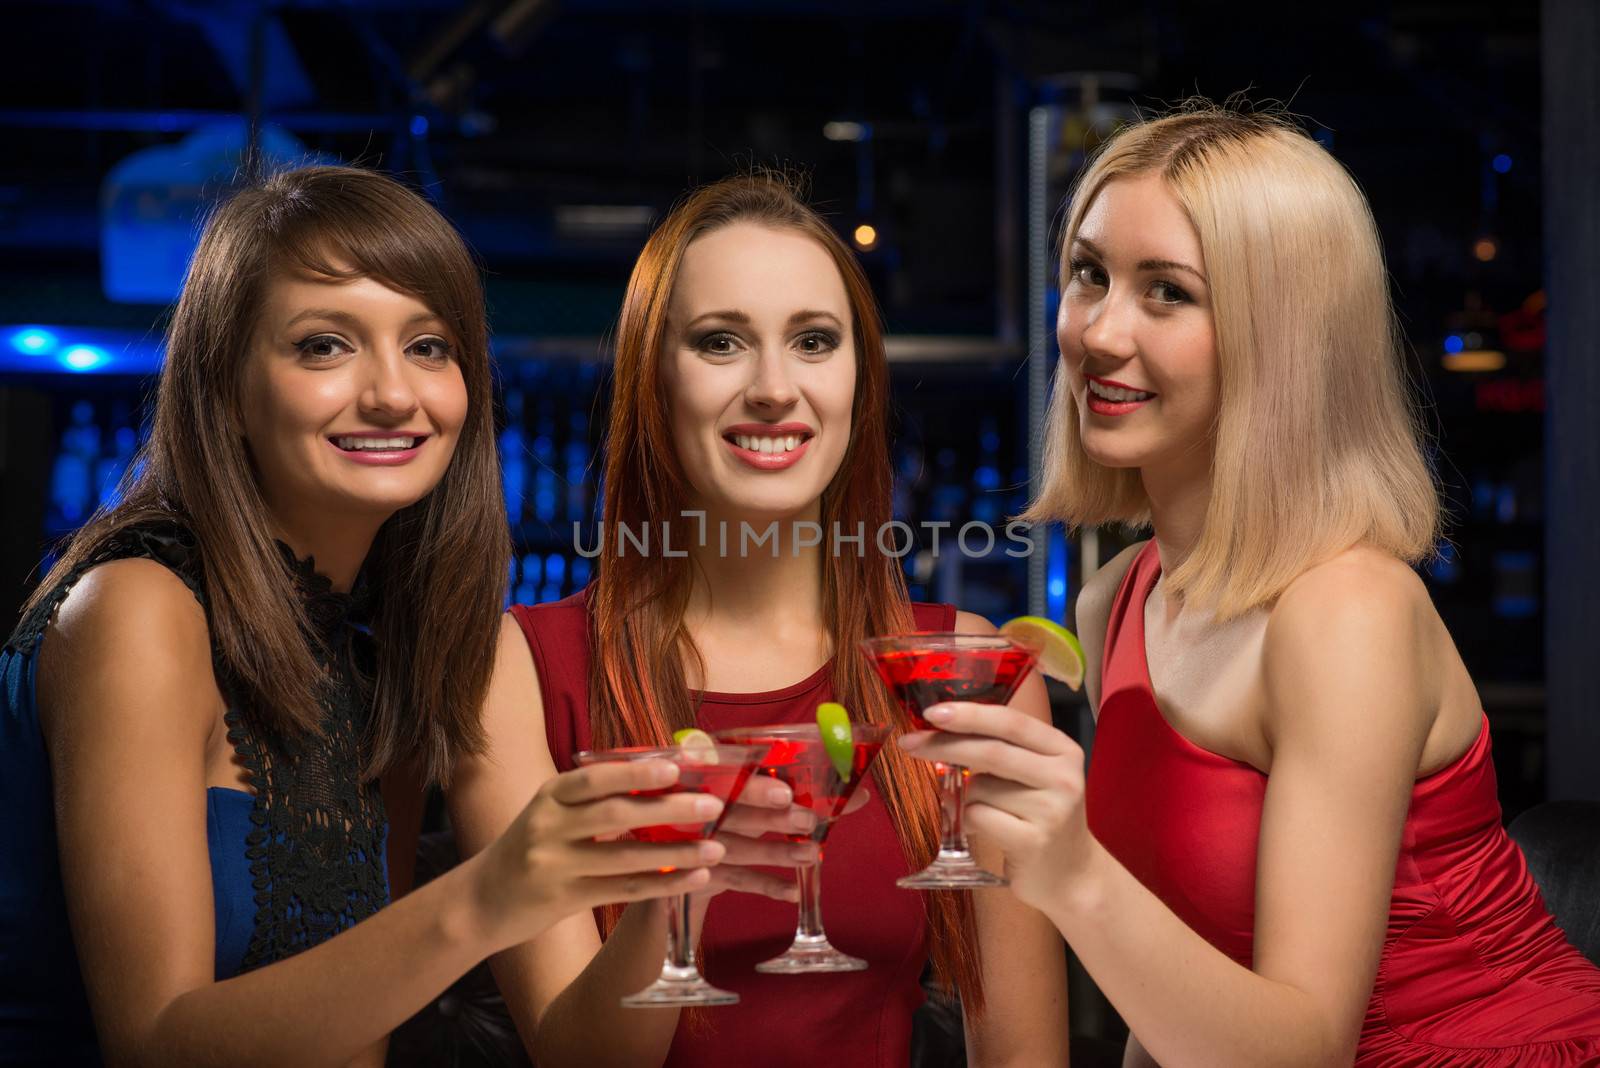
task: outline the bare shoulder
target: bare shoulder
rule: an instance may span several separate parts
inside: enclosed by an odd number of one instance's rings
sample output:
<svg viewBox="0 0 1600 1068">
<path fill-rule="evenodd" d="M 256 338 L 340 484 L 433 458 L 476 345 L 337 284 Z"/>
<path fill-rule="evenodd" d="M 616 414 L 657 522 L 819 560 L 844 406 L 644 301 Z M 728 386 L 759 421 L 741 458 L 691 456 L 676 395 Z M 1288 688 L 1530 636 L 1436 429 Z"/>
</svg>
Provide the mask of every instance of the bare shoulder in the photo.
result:
<svg viewBox="0 0 1600 1068">
<path fill-rule="evenodd" d="M 976 613 L 957 610 L 953 628 L 956 633 L 984 635 L 998 633 L 997 627 L 985 617 Z"/>
<path fill-rule="evenodd" d="M 87 571 L 65 598 L 47 632 L 48 659 L 56 661 L 113 656 L 157 668 L 169 662 L 191 667 L 197 662 L 210 666 L 210 637 L 205 613 L 186 584 L 166 567 L 152 560 L 135 558 L 111 561 Z"/>
<path fill-rule="evenodd" d="M 1306 571 L 1288 587 L 1269 611 L 1262 651 L 1262 669 L 1269 700 L 1269 733 L 1292 722 L 1311 723 L 1321 708 L 1347 727 L 1364 718 L 1355 712 L 1388 710 L 1383 717 L 1396 725 L 1410 724 L 1409 734 L 1430 724 L 1437 710 L 1429 624 L 1436 617 L 1426 588 L 1414 571 L 1401 560 L 1373 548 L 1354 547 Z M 1273 708 L 1284 710 L 1284 716 L 1273 716 Z"/>
<path fill-rule="evenodd" d="M 1394 556 L 1369 547 L 1357 545 L 1303 572 L 1289 586 L 1270 609 L 1267 630 L 1267 648 L 1297 647 L 1308 640 L 1323 646 L 1331 639 L 1370 642 L 1371 636 L 1384 635 L 1391 637 L 1420 628 L 1433 613 L 1432 601 L 1423 582 L 1411 567 Z"/>
<path fill-rule="evenodd" d="M 67 726 L 91 728 L 109 717 L 148 715 L 178 718 L 179 726 L 209 732 L 220 697 L 215 689 L 210 636 L 206 615 L 187 585 L 163 565 L 143 558 L 110 561 L 87 572 L 68 594 L 51 624 L 41 652 L 38 692 L 48 737 Z M 56 714 L 70 707 L 70 717 Z"/>
</svg>

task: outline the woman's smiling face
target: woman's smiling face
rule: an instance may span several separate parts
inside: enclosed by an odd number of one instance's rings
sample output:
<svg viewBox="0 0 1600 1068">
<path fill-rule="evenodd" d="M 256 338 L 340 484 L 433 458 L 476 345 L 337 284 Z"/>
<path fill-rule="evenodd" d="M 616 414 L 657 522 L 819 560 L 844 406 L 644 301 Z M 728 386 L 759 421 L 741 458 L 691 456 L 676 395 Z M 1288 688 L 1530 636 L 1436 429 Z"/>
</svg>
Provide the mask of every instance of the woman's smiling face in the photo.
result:
<svg viewBox="0 0 1600 1068">
<path fill-rule="evenodd" d="M 849 445 L 857 363 L 852 312 L 842 276 L 824 246 L 799 231 L 737 221 L 700 236 L 685 248 L 670 301 L 661 362 L 674 444 L 698 507 L 725 518 L 760 520 L 803 518 L 813 513 L 843 460 Z"/>
<path fill-rule="evenodd" d="M 466 386 L 448 326 L 420 300 L 367 277 L 334 280 L 279 273 L 268 284 L 250 355 L 241 402 L 244 432 L 266 501 L 282 517 L 314 511 L 319 514 L 381 519 L 422 499 L 441 481 L 451 461 L 468 408 Z"/>
<path fill-rule="evenodd" d="M 1213 314 L 1199 237 L 1180 203 L 1158 175 L 1113 178 L 1098 191 L 1067 251 L 1067 275 L 1058 317 L 1057 336 L 1078 414 L 1081 439 L 1088 456 L 1107 467 L 1132 468 L 1208 465 L 1221 393 Z"/>
</svg>

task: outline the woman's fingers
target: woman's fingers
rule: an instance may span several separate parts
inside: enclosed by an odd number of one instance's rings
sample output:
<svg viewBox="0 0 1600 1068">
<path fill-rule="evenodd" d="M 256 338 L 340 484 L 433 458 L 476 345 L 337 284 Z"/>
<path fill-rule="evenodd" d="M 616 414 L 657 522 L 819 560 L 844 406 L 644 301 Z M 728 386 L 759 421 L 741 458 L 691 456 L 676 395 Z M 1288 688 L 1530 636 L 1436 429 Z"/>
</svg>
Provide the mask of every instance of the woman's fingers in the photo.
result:
<svg viewBox="0 0 1600 1068">
<path fill-rule="evenodd" d="M 723 810 L 723 802 L 711 795 L 693 791 L 654 797 L 612 796 L 574 806 L 567 806 L 549 814 L 535 813 L 536 825 L 542 820 L 560 821 L 559 835 L 568 840 L 591 838 L 641 827 L 668 825 L 698 828 L 717 819 Z"/>
<path fill-rule="evenodd" d="M 798 806 L 787 805 L 779 809 L 743 807 L 736 805 L 728 812 L 719 829 L 749 837 L 757 837 L 765 833 L 792 834 L 809 834 L 817 825 L 817 816 L 809 810 Z"/>
<path fill-rule="evenodd" d="M 626 903 L 700 891 L 708 887 L 711 869 L 699 867 L 667 873 L 644 872 L 589 878 L 580 881 L 578 890 L 585 904 L 591 906 L 615 903 Z"/>
<path fill-rule="evenodd" d="M 1009 706 L 984 704 L 972 702 L 945 702 L 931 706 L 923 712 L 924 718 L 932 725 L 945 732 L 992 737 L 1041 754 L 1058 756 L 1078 747 L 1071 738 L 1052 726 Z"/>
<path fill-rule="evenodd" d="M 572 847 L 578 868 L 584 876 L 599 877 L 637 872 L 661 872 L 667 869 L 686 869 L 712 866 L 722 861 L 728 852 L 726 846 L 714 840 L 671 843 L 614 842 L 610 843 L 589 842 L 577 843 Z"/>
<path fill-rule="evenodd" d="M 721 834 L 715 839 L 727 849 L 721 863 L 728 866 L 751 866 L 790 867 L 815 861 L 819 855 L 816 845 L 810 842 L 794 843 L 784 839 L 755 839 L 736 834 Z"/>
<path fill-rule="evenodd" d="M 569 771 L 556 776 L 543 792 L 564 805 L 578 805 L 613 795 L 633 792 L 663 789 L 678 781 L 679 767 L 668 759 L 605 762 Z"/>
<path fill-rule="evenodd" d="M 793 791 L 787 784 L 763 775 L 751 776 L 735 802 L 734 809 L 749 808 L 772 808 L 781 809 L 790 805 L 793 800 Z"/>
<path fill-rule="evenodd" d="M 797 885 L 789 878 L 740 866 L 720 865 L 709 870 L 708 886 L 712 889 L 726 889 L 755 894 L 786 902 L 798 902 Z"/>
<path fill-rule="evenodd" d="M 918 758 L 963 766 L 974 772 L 985 773 L 1012 780 L 1030 787 L 1048 788 L 1060 779 L 1055 766 L 1064 756 L 1050 756 L 994 738 L 933 732 L 902 736 L 901 744 L 906 751 Z"/>
</svg>

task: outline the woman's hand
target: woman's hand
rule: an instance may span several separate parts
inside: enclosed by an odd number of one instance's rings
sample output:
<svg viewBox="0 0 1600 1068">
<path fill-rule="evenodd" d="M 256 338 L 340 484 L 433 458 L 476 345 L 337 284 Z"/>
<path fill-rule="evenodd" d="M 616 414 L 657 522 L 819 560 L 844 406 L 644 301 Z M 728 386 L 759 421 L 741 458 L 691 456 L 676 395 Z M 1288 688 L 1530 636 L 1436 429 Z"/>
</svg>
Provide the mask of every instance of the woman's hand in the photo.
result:
<svg viewBox="0 0 1600 1068">
<path fill-rule="evenodd" d="M 759 774 L 752 776 L 725 819 L 716 838 L 728 849 L 722 862 L 712 870 L 703 898 L 730 889 L 790 902 L 798 901 L 797 885 L 791 878 L 760 869 L 772 867 L 791 868 L 818 860 L 821 850 L 813 841 L 794 842 L 791 836 L 811 836 L 817 828 L 818 817 L 805 807 L 793 804 L 792 788 L 775 779 Z M 868 790 L 858 789 L 840 815 L 847 815 L 861 809 L 869 799 Z"/>
<path fill-rule="evenodd" d="M 546 781 L 516 819 L 478 858 L 477 901 L 492 941 L 501 946 L 523 942 L 559 919 L 602 904 L 631 902 L 704 889 L 709 881 L 708 869 L 723 859 L 727 847 L 713 840 L 651 844 L 620 836 L 634 828 L 659 825 L 710 823 L 723 812 L 723 802 L 711 795 L 690 791 L 647 797 L 629 795 L 634 791 L 661 790 L 677 780 L 678 765 L 664 759 L 604 763 L 563 773 Z"/>
<path fill-rule="evenodd" d="M 949 702 L 929 707 L 923 714 L 939 731 L 906 733 L 898 740 L 902 748 L 918 758 L 965 766 L 971 773 L 964 819 L 968 830 L 1003 851 L 1011 891 L 1023 902 L 1042 911 L 1059 899 L 1062 890 L 1085 868 L 1094 845 L 1084 815 L 1084 759 L 1082 749 L 1066 734 L 1012 707 L 968 702 Z"/>
</svg>

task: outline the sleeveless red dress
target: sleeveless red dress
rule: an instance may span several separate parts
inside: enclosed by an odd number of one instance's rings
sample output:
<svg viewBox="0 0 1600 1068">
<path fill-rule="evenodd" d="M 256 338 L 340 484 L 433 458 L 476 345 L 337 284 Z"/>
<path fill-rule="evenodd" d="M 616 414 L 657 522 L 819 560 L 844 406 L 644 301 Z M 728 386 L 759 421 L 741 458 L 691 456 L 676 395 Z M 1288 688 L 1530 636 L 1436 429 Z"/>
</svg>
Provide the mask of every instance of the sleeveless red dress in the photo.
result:
<svg viewBox="0 0 1600 1068">
<path fill-rule="evenodd" d="M 754 965 L 784 951 L 792 940 L 797 918 L 796 905 L 748 894 L 726 891 L 712 899 L 703 929 L 700 964 L 710 983 L 741 995 L 740 1005 L 700 1010 L 698 1019 L 680 1024 L 664 1065 L 674 1068 L 733 1065 L 902 1068 L 909 1062 L 912 1015 L 925 998 L 919 981 L 927 960 L 926 915 L 921 894 L 896 888 L 895 880 L 911 870 L 878 789 L 869 786 L 872 798 L 864 808 L 842 819 L 829 836 L 821 880 L 823 915 L 830 940 L 840 950 L 870 962 L 866 971 L 812 976 L 762 975 Z M 558 770 L 574 768 L 573 754 L 592 746 L 587 703 L 590 655 L 585 596 L 581 591 L 556 603 L 511 608 L 530 646 L 539 677 L 549 746 Z M 815 720 L 816 705 L 833 698 L 829 663 L 804 680 L 768 693 L 701 693 L 697 724 L 706 730 Z M 955 624 L 953 605 L 913 605 L 917 629 L 948 631 Z"/>
<path fill-rule="evenodd" d="M 1360 1037 L 1355 1065 L 1414 1068 L 1600 1065 L 1600 972 L 1563 937 L 1545 908 L 1517 846 L 1502 829 L 1486 719 L 1478 739 L 1458 761 L 1416 782 L 1404 828 L 1382 957 Z M 1206 940 L 1247 968 L 1252 964 L 1257 839 L 1267 777 L 1251 766 L 1197 747 L 1169 725 L 1156 704 L 1145 655 L 1144 606 L 1161 570 L 1153 540 L 1126 574 L 1110 615 L 1103 666 L 1102 701 L 1086 788 L 1087 819 L 1092 833 L 1116 858 Z"/>
</svg>

